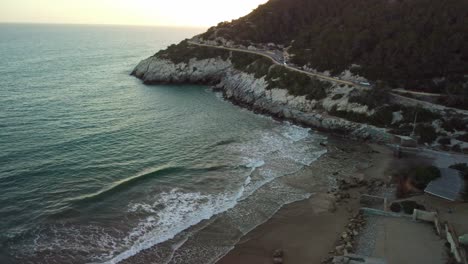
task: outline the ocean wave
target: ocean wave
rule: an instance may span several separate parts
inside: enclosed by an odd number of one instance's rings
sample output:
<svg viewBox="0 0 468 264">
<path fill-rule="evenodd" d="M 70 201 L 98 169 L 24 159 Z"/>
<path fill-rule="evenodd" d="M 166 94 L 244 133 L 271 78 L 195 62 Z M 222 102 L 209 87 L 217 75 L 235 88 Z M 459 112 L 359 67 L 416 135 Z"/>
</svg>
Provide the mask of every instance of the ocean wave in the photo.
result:
<svg viewBox="0 0 468 264">
<path fill-rule="evenodd" d="M 149 215 L 134 228 L 122 241 L 123 244 L 129 246 L 126 250 L 114 256 L 111 254 L 103 257 L 113 257 L 103 263 L 110 264 L 117 263 L 153 246 L 173 238 L 178 234 L 186 229 L 227 210 L 235 206 L 239 197 L 242 195 L 242 189 L 234 193 L 227 193 L 218 195 L 212 194 L 188 193 L 175 189 L 169 192 L 160 194 L 158 199 L 153 204 L 143 203 L 136 203 L 129 206 L 128 213 L 145 213 Z"/>
<path fill-rule="evenodd" d="M 245 166 L 252 169 L 252 171 L 255 170 L 255 169 L 265 165 L 265 161 L 260 159 L 251 159 L 247 158 L 247 164 Z"/>
<path fill-rule="evenodd" d="M 261 187 L 279 177 L 293 173 L 310 164 L 326 152 L 316 141 L 322 141 L 323 137 L 312 133 L 307 129 L 288 124 L 284 124 L 278 128 L 258 131 L 254 131 L 252 139 L 246 142 L 226 141 L 217 142 L 216 146 L 222 146 L 229 155 L 238 157 L 237 168 L 223 165 L 219 166 L 182 167 L 169 164 L 153 169 L 149 169 L 128 178 L 121 180 L 98 192 L 69 199 L 73 203 L 87 203 L 102 199 L 112 194 L 126 190 L 153 178 L 171 174 L 180 174 L 186 172 L 209 173 L 229 169 L 236 171 L 239 182 L 236 188 L 220 193 L 213 193 L 191 192 L 177 188 L 160 193 L 156 193 L 150 202 L 138 202 L 129 204 L 126 214 L 134 219 L 139 219 L 127 230 L 117 234 L 109 233 L 109 230 L 101 228 L 95 230 L 91 227 L 83 227 L 79 229 L 72 226 L 54 228 L 52 234 L 46 235 L 47 232 L 40 232 L 34 246 L 36 251 L 60 251 L 77 249 L 81 252 L 93 252 L 93 248 L 100 248 L 99 252 L 91 253 L 93 257 L 87 258 L 94 263 L 118 263 L 144 250 L 172 239 L 185 230 L 201 222 L 235 207 Z M 173 250 L 177 250 L 186 240 L 182 240 Z"/>
<path fill-rule="evenodd" d="M 287 124 L 278 131 L 262 131 L 258 137 L 249 142 L 228 144 L 227 151 L 229 152 L 233 151 L 238 153 L 241 158 L 240 162 L 242 167 L 250 169 L 246 175 L 243 183 L 239 190 L 237 197 L 233 198 L 229 201 L 230 206 L 224 210 L 219 210 L 222 216 L 226 212 L 235 211 L 239 203 L 250 197 L 258 189 L 277 178 L 285 175 L 294 173 L 305 166 L 309 165 L 325 153 L 326 151 L 317 144 L 310 144 L 315 140 L 323 140 L 323 137 L 308 133 L 310 130 Z M 136 212 L 144 212 L 155 215 L 160 209 L 161 204 L 155 205 L 143 204 L 133 205 L 132 210 Z M 281 202 L 284 204 L 310 197 L 310 194 L 299 191 L 296 192 L 290 191 L 292 195 L 291 199 L 285 199 Z M 251 230 L 251 225 L 245 227 L 238 225 L 241 231 Z M 185 238 L 182 243 L 178 244 L 175 251 L 184 246 L 187 241 Z M 282 206 L 278 204 L 278 207 L 268 214 L 270 216 Z M 180 209 L 179 213 L 185 211 Z M 133 255 L 139 252 L 132 252 Z M 176 217 L 174 221 L 179 221 Z M 207 216 L 205 219 L 212 218 Z M 174 255 L 174 251 L 170 254 Z"/>
<path fill-rule="evenodd" d="M 236 140 L 234 139 L 229 139 L 225 140 L 221 140 L 212 145 L 212 147 L 222 146 L 224 145 L 228 145 L 236 142 Z"/>
<path fill-rule="evenodd" d="M 302 140 L 310 136 L 310 132 L 312 130 L 309 128 L 305 128 L 294 125 L 287 123 L 286 122 L 287 125 L 283 127 L 284 129 L 285 130 L 281 133 L 284 137 L 289 139 L 295 142 Z"/>
<path fill-rule="evenodd" d="M 115 193 L 129 188 L 141 182 L 152 178 L 182 171 L 185 168 L 174 166 L 169 165 L 165 165 L 157 168 L 156 169 L 146 170 L 131 177 L 120 180 L 101 190 L 97 192 L 80 196 L 67 200 L 67 202 L 78 203 L 91 202 L 105 197 L 111 195 Z"/>
<path fill-rule="evenodd" d="M 214 146 L 224 146 L 229 153 L 237 153 L 241 158 L 241 166 L 250 169 L 236 192 L 227 192 L 219 194 L 205 194 L 194 192 L 185 192 L 179 189 L 175 189 L 171 191 L 158 194 L 156 201 L 149 203 L 132 203 L 127 210 L 131 214 L 143 214 L 147 216 L 139 222 L 137 226 L 130 231 L 122 241 L 118 243 L 120 249 L 113 250 L 101 257 L 107 264 L 118 263 L 144 250 L 169 240 L 188 228 L 214 216 L 232 209 L 241 201 L 247 198 L 264 185 L 279 177 L 294 173 L 316 160 L 327 151 L 314 142 L 323 140 L 322 136 L 311 134 L 309 129 L 285 123 L 277 130 L 265 130 L 260 132 L 256 138 L 250 141 L 241 143 L 233 140 L 223 140 L 215 143 Z"/>
<path fill-rule="evenodd" d="M 20 243 L 13 243 L 8 246 L 12 251 L 17 253 L 19 258 L 26 257 L 27 261 L 31 260 L 34 263 L 49 263 L 42 259 L 41 255 L 53 252 L 60 252 L 60 254 L 54 255 L 50 263 L 117 263 L 153 246 L 172 239 L 181 232 L 213 216 L 233 208 L 242 194 L 242 188 L 237 191 L 220 194 L 206 194 L 198 192 L 185 192 L 179 189 L 174 189 L 170 191 L 156 194 L 157 199 L 151 203 L 133 203 L 127 206 L 126 214 L 131 217 L 132 215 L 140 217 L 145 216 L 127 231 L 123 232 L 111 226 L 98 226 L 91 223 L 83 225 L 77 225 L 70 223 L 37 226 L 34 230 L 15 238 L 24 242 Z M 185 243 L 185 237 L 172 246 L 172 251 L 175 251 Z M 23 240 L 27 236 L 31 239 Z"/>
<path fill-rule="evenodd" d="M 316 134 L 312 134 L 310 128 L 303 128 L 286 122 L 272 130 L 268 130 L 260 131 L 255 138 L 247 142 L 238 143 L 229 145 L 230 150 L 243 157 L 244 166 L 252 169 L 247 175 L 244 184 L 244 194 L 241 200 L 246 198 L 262 186 L 279 177 L 294 173 L 309 165 L 328 151 L 317 143 L 323 141 L 326 137 Z"/>
<path fill-rule="evenodd" d="M 102 199 L 106 197 L 122 191 L 126 190 L 147 180 L 153 179 L 157 177 L 165 176 L 171 174 L 179 174 L 184 172 L 197 173 L 201 173 L 211 171 L 216 171 L 227 168 L 229 166 L 219 165 L 214 166 L 194 167 L 189 167 L 173 166 L 169 164 L 164 165 L 153 169 L 147 169 L 133 176 L 117 181 L 113 183 L 109 186 L 97 192 L 76 197 L 68 199 L 67 202 L 76 203 L 84 203 L 91 202 Z"/>
</svg>

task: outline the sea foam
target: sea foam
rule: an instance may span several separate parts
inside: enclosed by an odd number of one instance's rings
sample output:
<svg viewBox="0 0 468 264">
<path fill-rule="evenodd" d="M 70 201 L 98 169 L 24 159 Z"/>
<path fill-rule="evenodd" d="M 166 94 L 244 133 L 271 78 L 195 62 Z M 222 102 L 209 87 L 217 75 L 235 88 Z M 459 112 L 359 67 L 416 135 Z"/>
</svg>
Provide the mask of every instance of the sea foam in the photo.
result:
<svg viewBox="0 0 468 264">
<path fill-rule="evenodd" d="M 140 212 L 151 214 L 136 227 L 124 240 L 124 244 L 130 247 L 104 263 L 117 263 L 146 249 L 173 238 L 179 233 L 196 224 L 235 207 L 237 203 L 245 199 L 264 185 L 279 177 L 296 172 L 305 166 L 309 165 L 327 152 L 312 141 L 324 140 L 322 136 L 311 134 L 309 129 L 296 126 L 285 122 L 277 131 L 271 130 L 260 131 L 257 136 L 250 141 L 242 143 L 231 141 L 227 144 L 220 144 L 227 147 L 226 151 L 236 152 L 241 158 L 243 166 L 250 169 L 243 183 L 236 192 L 217 194 L 187 193 L 176 189 L 169 192 L 160 194 L 160 198 L 152 204 L 142 203 L 132 204 L 129 208 L 129 212 L 134 213 Z M 304 199 L 310 195 L 304 195 Z"/>
</svg>

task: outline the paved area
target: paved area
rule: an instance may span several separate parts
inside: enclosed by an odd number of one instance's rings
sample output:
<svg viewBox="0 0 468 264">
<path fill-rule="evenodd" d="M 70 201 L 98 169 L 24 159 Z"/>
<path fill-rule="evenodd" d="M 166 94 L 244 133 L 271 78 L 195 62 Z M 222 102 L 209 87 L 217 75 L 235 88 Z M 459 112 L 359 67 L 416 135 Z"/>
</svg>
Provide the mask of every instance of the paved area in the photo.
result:
<svg viewBox="0 0 468 264">
<path fill-rule="evenodd" d="M 388 264 L 414 264 L 418 263 L 431 264 L 445 264 L 447 258 L 443 239 L 439 238 L 430 224 L 419 222 L 415 222 L 409 219 L 403 218 L 385 217 L 369 216 L 368 223 L 360 238 L 358 244 L 358 254 L 385 259 Z"/>
<path fill-rule="evenodd" d="M 427 194 L 423 195 L 411 198 L 411 199 L 425 206 L 428 211 L 434 211 L 438 212 L 440 217 L 442 221 L 446 221 L 450 223 L 454 228 L 459 235 L 468 234 L 468 203 L 458 202 L 453 202 L 437 197 Z"/>
</svg>

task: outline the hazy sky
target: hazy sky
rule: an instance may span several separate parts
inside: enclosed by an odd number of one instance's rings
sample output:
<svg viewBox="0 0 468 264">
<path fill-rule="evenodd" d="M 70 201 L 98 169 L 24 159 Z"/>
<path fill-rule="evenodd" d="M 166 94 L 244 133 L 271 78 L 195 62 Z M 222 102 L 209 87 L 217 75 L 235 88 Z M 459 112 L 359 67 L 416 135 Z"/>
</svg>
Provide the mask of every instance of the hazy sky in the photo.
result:
<svg viewBox="0 0 468 264">
<path fill-rule="evenodd" d="M 188 26 L 210 26 L 222 21 L 227 21 L 245 15 L 267 0 L 0 0 L 0 22 L 60 23 L 99 24 L 151 25 Z"/>
</svg>

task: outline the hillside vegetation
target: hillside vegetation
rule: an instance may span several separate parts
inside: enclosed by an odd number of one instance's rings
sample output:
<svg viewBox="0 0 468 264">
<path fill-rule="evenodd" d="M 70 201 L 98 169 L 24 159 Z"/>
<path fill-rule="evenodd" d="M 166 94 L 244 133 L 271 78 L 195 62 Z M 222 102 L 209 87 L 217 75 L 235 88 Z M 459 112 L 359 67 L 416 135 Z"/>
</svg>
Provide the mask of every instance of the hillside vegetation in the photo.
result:
<svg viewBox="0 0 468 264">
<path fill-rule="evenodd" d="M 262 56 L 247 53 L 202 47 L 193 45 L 189 45 L 187 41 L 183 41 L 176 45 L 170 45 L 167 49 L 162 50 L 155 54 L 157 57 L 170 60 L 175 63 L 188 63 L 190 59 L 195 58 L 200 60 L 212 58 L 219 58 L 225 60 L 230 59 L 235 69 L 251 74 L 258 78 L 264 77 L 268 84 L 267 89 L 282 88 L 287 88 L 289 95 L 304 96 L 310 100 L 319 100 L 326 97 L 326 89 L 330 87 L 330 83 L 321 81 L 303 74 L 272 63 L 272 61 Z"/>
<path fill-rule="evenodd" d="M 274 63 L 266 57 L 250 53 L 192 45 L 185 41 L 157 53 L 156 57 L 167 59 L 175 63 L 188 63 L 192 58 L 201 59 L 217 58 L 230 61 L 235 69 L 264 79 L 267 83 L 266 89 L 285 88 L 290 95 L 304 96 L 309 100 L 318 102 L 308 102 L 311 109 L 358 123 L 363 123 L 386 129 L 391 133 L 416 138 L 418 142 L 442 149 L 468 153 L 468 117 L 460 112 L 403 102 L 391 92 L 391 88 L 398 87 L 446 94 L 430 99 L 449 106 L 468 109 L 468 0 L 352 0 L 271 0 L 246 16 L 231 22 L 223 22 L 193 39 L 208 44 L 252 49 L 251 45 L 266 49 L 285 50 L 292 56 L 290 61 L 298 67 L 306 66 L 321 71 L 329 71 L 335 76 L 346 70 L 365 77 L 373 83 L 370 90 L 360 89 L 349 85 L 326 82 Z"/>
<path fill-rule="evenodd" d="M 271 0 L 246 16 L 234 21 L 221 23 L 216 27 L 210 28 L 202 37 L 206 39 L 214 39 L 221 37 L 239 44 L 248 45 L 252 43 L 274 43 L 292 47 L 289 52 L 295 55 L 291 61 L 299 66 L 308 65 L 320 71 L 328 70 L 335 74 L 355 66 L 352 71 L 374 81 L 381 80 L 392 86 L 432 92 L 444 92 L 449 89 L 450 94 L 467 94 L 468 87 L 461 84 L 466 82 L 464 75 L 468 74 L 468 0 L 355 0 L 351 1 L 341 0 Z"/>
</svg>

